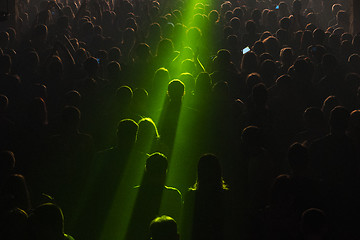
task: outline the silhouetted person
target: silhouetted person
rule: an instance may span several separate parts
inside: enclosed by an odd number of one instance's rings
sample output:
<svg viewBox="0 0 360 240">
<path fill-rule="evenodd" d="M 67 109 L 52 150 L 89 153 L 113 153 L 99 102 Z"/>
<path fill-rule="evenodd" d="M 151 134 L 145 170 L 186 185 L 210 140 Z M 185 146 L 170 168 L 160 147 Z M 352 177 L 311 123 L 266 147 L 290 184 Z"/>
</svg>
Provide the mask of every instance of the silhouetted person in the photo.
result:
<svg viewBox="0 0 360 240">
<path fill-rule="evenodd" d="M 199 240 L 206 239 L 226 239 L 227 234 L 231 234 L 228 230 L 230 218 L 230 211 L 231 207 L 229 203 L 229 194 L 228 189 L 222 177 L 220 162 L 216 156 L 211 154 L 205 154 L 200 159 L 198 163 L 198 173 L 197 180 L 193 188 L 190 189 L 185 196 L 184 209 L 182 220 L 182 236 L 187 239 Z"/>
<path fill-rule="evenodd" d="M 16 173 L 15 168 L 15 157 L 13 152 L 9 151 L 1 151 L 0 154 L 0 198 L 1 203 L 0 214 L 5 213 L 12 210 L 16 208 L 20 208 L 26 211 L 30 209 L 31 205 L 30 198 L 26 182 L 24 176 Z"/>
<path fill-rule="evenodd" d="M 166 151 L 168 155 L 172 152 L 172 150 L 176 136 L 179 119 L 182 108 L 182 103 L 183 97 L 185 93 L 185 85 L 179 80 L 176 79 L 171 81 L 168 85 L 168 90 L 167 92 L 169 99 L 162 110 L 159 122 L 159 132 L 162 137 L 161 138 L 162 143 L 166 146 L 167 150 Z"/>
<path fill-rule="evenodd" d="M 9 149 L 14 150 L 15 143 L 17 134 L 17 127 L 14 121 L 10 119 L 8 113 L 9 99 L 4 95 L 0 94 L 0 129 L 1 133 L 0 138 L 0 150 L 5 150 Z"/>
<path fill-rule="evenodd" d="M 27 228 L 27 220 L 28 216 L 26 212 L 23 210 L 19 208 L 14 208 L 16 209 L 10 209 L 12 210 L 6 212 L 2 212 L 0 216 L 0 232 L 1 238 L 5 239 L 22 240 L 27 239 L 28 235 Z"/>
<path fill-rule="evenodd" d="M 318 108 L 310 107 L 305 110 L 303 114 L 303 119 L 305 131 L 300 132 L 295 136 L 295 140 L 305 145 L 306 146 L 310 146 L 314 140 L 324 136 L 328 130 L 327 127 L 323 112 Z"/>
<path fill-rule="evenodd" d="M 319 209 L 314 208 L 310 208 L 303 212 L 302 216 L 301 217 L 301 228 L 304 240 L 318 240 L 327 239 L 328 227 L 328 221 L 327 217 L 323 211 Z"/>
<path fill-rule="evenodd" d="M 351 210 L 353 198 L 353 192 L 356 187 L 356 180 L 358 161 L 358 157 L 355 145 L 351 139 L 345 134 L 348 127 L 349 113 L 344 107 L 338 106 L 331 111 L 329 123 L 330 127 L 330 133 L 314 142 L 310 147 L 310 154 L 312 166 L 315 172 L 316 176 L 320 179 L 324 196 L 323 200 L 327 211 L 336 218 L 336 224 L 340 224 L 340 226 L 347 226 L 351 221 L 345 220 L 341 220 L 345 215 L 354 212 Z M 334 208 L 329 206 L 344 206 L 341 208 Z"/>
<path fill-rule="evenodd" d="M 46 203 L 35 208 L 31 215 L 29 216 L 28 221 L 29 231 L 28 236 L 33 240 L 74 240 L 71 236 L 64 233 L 64 217 L 62 211 L 59 207 L 54 204 L 50 203 Z"/>
<path fill-rule="evenodd" d="M 59 134 L 51 136 L 47 144 L 47 157 L 42 164 L 43 168 L 40 176 L 44 177 L 42 180 L 46 186 L 43 191 L 44 191 L 57 199 L 58 203 L 62 205 L 63 210 L 69 218 L 69 220 L 74 220 L 73 216 L 77 214 L 77 208 L 82 205 L 79 198 L 83 190 L 83 186 L 86 182 L 86 177 L 88 173 L 90 160 L 93 156 L 93 138 L 89 135 L 79 131 L 81 116 L 80 110 L 77 108 L 72 106 L 68 106 L 63 109 L 61 117 L 61 129 L 59 129 Z M 57 188 L 58 185 L 68 186 L 65 188 Z"/>
<path fill-rule="evenodd" d="M 157 152 L 150 155 L 146 161 L 145 169 L 143 179 L 140 185 L 135 187 L 133 194 L 136 194 L 134 199 L 136 199 L 127 232 L 126 239 L 148 239 L 147 234 L 146 227 L 151 220 L 156 216 L 164 214 L 170 216 L 179 221 L 182 205 L 182 200 L 181 193 L 175 188 L 169 187 L 165 185 L 166 176 L 168 164 L 167 158 L 162 154 Z"/>
</svg>

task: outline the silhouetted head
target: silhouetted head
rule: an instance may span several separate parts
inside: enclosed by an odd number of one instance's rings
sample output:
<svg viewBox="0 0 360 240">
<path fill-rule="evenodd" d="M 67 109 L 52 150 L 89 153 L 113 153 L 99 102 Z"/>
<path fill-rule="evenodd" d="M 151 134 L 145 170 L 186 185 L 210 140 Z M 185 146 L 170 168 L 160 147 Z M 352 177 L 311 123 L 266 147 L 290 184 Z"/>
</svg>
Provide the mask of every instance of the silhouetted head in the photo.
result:
<svg viewBox="0 0 360 240">
<path fill-rule="evenodd" d="M 6 74 L 10 73 L 11 66 L 12 64 L 10 55 L 6 54 L 4 55 L 0 55 L 0 74 Z"/>
<path fill-rule="evenodd" d="M 125 108 L 129 106 L 130 106 L 133 96 L 133 92 L 131 88 L 128 86 L 121 86 L 116 90 L 115 97 L 115 104 L 120 108 Z"/>
<path fill-rule="evenodd" d="M 303 173 L 306 171 L 308 164 L 309 159 L 308 158 L 308 153 L 307 148 L 300 144 L 301 143 L 296 142 L 291 145 L 288 150 L 288 161 L 294 175 L 297 175 Z"/>
<path fill-rule="evenodd" d="M 30 102 L 28 110 L 28 115 L 30 123 L 38 125 L 46 125 L 48 122 L 48 116 L 46 104 L 44 100 L 42 98 L 38 97 L 36 98 L 35 98 Z"/>
<path fill-rule="evenodd" d="M 0 221 L 1 227 L 2 225 L 1 231 L 1 235 L 3 239 L 12 239 L 14 240 L 27 239 L 28 235 L 27 227 L 28 217 L 27 213 L 23 210 L 19 208 L 16 208 L 4 213 L 3 212 Z"/>
<path fill-rule="evenodd" d="M 325 34 L 324 30 L 323 30 L 319 28 L 318 28 L 313 31 L 313 38 L 314 44 L 321 44 L 321 46 L 324 42 L 325 38 Z"/>
<path fill-rule="evenodd" d="M 67 106 L 63 109 L 62 114 L 62 121 L 63 127 L 65 131 L 70 132 L 78 131 L 78 129 L 80 122 L 81 114 L 79 109 L 73 106 Z"/>
<path fill-rule="evenodd" d="M 109 49 L 108 53 L 108 57 L 109 61 L 115 61 L 119 62 L 121 57 L 121 50 L 117 47 L 113 47 Z"/>
<path fill-rule="evenodd" d="M 143 145 L 147 145 L 144 147 L 149 147 L 151 143 L 152 143 L 154 139 L 159 139 L 160 137 L 158 130 L 154 121 L 150 118 L 142 118 L 138 123 L 139 128 L 138 130 L 137 141 L 138 145 L 142 146 Z"/>
<path fill-rule="evenodd" d="M 199 73 L 196 79 L 195 86 L 195 94 L 200 96 L 207 95 L 210 93 L 211 89 L 212 81 L 210 76 L 209 73 L 205 72 L 201 72 L 203 73 Z"/>
<path fill-rule="evenodd" d="M 170 101 L 175 102 L 180 102 L 185 93 L 185 86 L 180 80 L 176 79 L 170 82 L 168 86 L 168 95 L 170 99 Z"/>
<path fill-rule="evenodd" d="M 0 177 L 3 177 L 7 175 L 12 173 L 14 169 L 15 165 L 15 157 L 13 152 L 9 151 L 1 151 L 0 154 Z"/>
<path fill-rule="evenodd" d="M 257 55 L 254 52 L 250 51 L 243 56 L 241 66 L 241 71 L 249 74 L 257 71 L 257 67 L 258 63 Z"/>
<path fill-rule="evenodd" d="M 148 97 L 148 92 L 143 88 L 136 88 L 133 92 L 133 101 L 134 106 L 138 107 L 142 106 L 146 106 L 147 105 Z"/>
<path fill-rule="evenodd" d="M 288 208 L 293 204 L 295 189 L 292 181 L 289 175 L 283 174 L 284 175 L 279 175 L 275 180 L 270 190 L 270 204 L 275 207 L 282 208 Z"/>
<path fill-rule="evenodd" d="M 110 61 L 107 65 L 106 67 L 107 77 L 109 81 L 116 81 L 120 80 L 121 74 L 121 65 L 116 61 Z"/>
<path fill-rule="evenodd" d="M 170 59 L 173 57 L 174 57 L 174 49 L 173 42 L 169 39 L 162 39 L 159 43 L 157 49 L 157 56 L 159 57 L 163 60 Z"/>
<path fill-rule="evenodd" d="M 325 125 L 325 120 L 324 115 L 321 109 L 313 107 L 308 107 L 304 112 L 303 117 L 305 128 L 310 129 L 318 130 Z"/>
<path fill-rule="evenodd" d="M 193 60 L 191 59 L 186 59 L 182 61 L 180 67 L 180 71 L 183 73 L 187 73 L 194 74 L 196 71 L 196 66 Z"/>
<path fill-rule="evenodd" d="M 0 94 L 0 114 L 4 114 L 6 111 L 8 107 L 9 101 L 7 97 L 7 96 Z"/>
<path fill-rule="evenodd" d="M 175 220 L 169 216 L 163 215 L 163 216 L 155 218 L 155 219 L 151 221 L 149 229 L 150 235 L 150 240 L 179 240 L 179 235 L 177 229 L 177 224 Z"/>
<path fill-rule="evenodd" d="M 277 38 L 272 36 L 270 36 L 263 41 L 265 45 L 266 51 L 271 54 L 274 58 L 277 58 L 279 54 L 280 48 L 280 44 Z"/>
<path fill-rule="evenodd" d="M 78 108 L 80 107 L 81 100 L 82 96 L 81 95 L 78 91 L 74 90 L 71 90 L 66 93 L 65 94 L 64 98 L 65 106 L 74 106 Z"/>
<path fill-rule="evenodd" d="M 134 120 L 130 119 L 124 119 L 119 122 L 117 129 L 118 146 L 128 151 L 131 150 L 132 146 L 135 144 L 137 136 L 138 129 L 138 125 Z"/>
<path fill-rule="evenodd" d="M 253 87 L 257 84 L 262 83 L 262 79 L 260 75 L 261 74 L 256 73 L 253 73 L 249 74 L 246 78 L 245 82 L 246 86 L 246 89 L 249 95 L 251 94 Z"/>
<path fill-rule="evenodd" d="M 250 34 L 255 34 L 256 32 L 256 25 L 254 21 L 252 20 L 248 20 L 245 25 L 245 27 L 246 31 Z"/>
<path fill-rule="evenodd" d="M 0 32 L 0 48 L 2 49 L 6 49 L 8 46 L 10 40 L 10 36 L 8 32 L 4 31 Z"/>
<path fill-rule="evenodd" d="M 50 203 L 46 203 L 41 205 L 34 209 L 33 213 L 29 217 L 29 223 L 30 233 L 35 239 L 40 240 L 45 240 L 50 239 L 59 240 L 64 239 L 64 217 L 62 212 L 60 208 L 54 204 Z"/>
<path fill-rule="evenodd" d="M 339 11 L 338 12 L 336 16 L 337 22 L 337 23 L 342 26 L 347 26 L 349 23 L 349 16 L 347 12 L 342 10 L 341 10 Z"/>
<path fill-rule="evenodd" d="M 170 76 L 169 71 L 165 68 L 161 68 L 157 69 L 154 75 L 153 82 L 153 92 L 159 94 L 159 92 L 165 89 L 167 89 L 166 88 L 170 81 Z"/>
<path fill-rule="evenodd" d="M 198 163 L 197 182 L 195 185 L 195 189 L 202 190 L 218 190 L 227 189 L 227 188 L 222 178 L 222 170 L 221 165 L 219 160 L 216 155 L 210 154 L 204 154 L 204 155 L 200 157 L 200 159 Z"/>
<path fill-rule="evenodd" d="M 160 184 L 161 183 L 163 184 L 165 180 L 166 175 L 168 166 L 168 162 L 167 158 L 164 154 L 157 152 L 155 152 L 148 157 L 146 161 L 145 169 L 145 173 L 148 178 L 146 179 L 152 183 L 156 183 Z"/>
<path fill-rule="evenodd" d="M 254 102 L 256 106 L 261 107 L 265 107 L 267 101 L 268 95 L 267 89 L 265 85 L 266 84 L 261 83 L 257 83 L 252 89 L 252 97 Z"/>
<path fill-rule="evenodd" d="M 345 133 L 346 130 L 348 126 L 349 115 L 350 115 L 348 110 L 341 106 L 338 106 L 331 110 L 330 115 L 329 123 L 330 127 L 332 133 L 341 133 L 341 134 Z"/>
<path fill-rule="evenodd" d="M 349 119 L 349 126 L 348 128 L 351 135 L 359 139 L 360 137 L 360 110 L 355 110 L 351 112 Z"/>
<path fill-rule="evenodd" d="M 286 17 L 283 17 L 279 22 L 279 24 L 280 28 L 286 30 L 286 31 L 289 30 L 291 23 L 290 18 Z"/>
<path fill-rule="evenodd" d="M 84 68 L 90 77 L 91 77 L 95 76 L 98 70 L 99 66 L 99 64 L 96 58 L 92 57 L 88 58 L 84 63 Z"/>
<path fill-rule="evenodd" d="M 148 44 L 144 43 L 140 43 L 136 48 L 135 53 L 136 57 L 140 60 L 144 61 L 148 60 L 151 55 L 150 46 Z"/>
<path fill-rule="evenodd" d="M 329 119 L 331 110 L 335 108 L 335 107 L 340 105 L 340 103 L 337 97 L 335 96 L 328 96 L 324 101 L 321 110 L 323 111 L 326 121 L 330 120 Z"/>
<path fill-rule="evenodd" d="M 302 9 L 302 5 L 301 1 L 297 0 L 294 0 L 293 3 L 292 8 L 293 6 L 293 12 L 296 13 L 300 13 L 301 9 Z"/>
<path fill-rule="evenodd" d="M 325 214 L 322 210 L 314 208 L 310 208 L 303 212 L 302 216 L 301 217 L 301 227 L 302 231 L 306 238 L 304 239 L 323 239 L 323 238 L 327 231 L 327 218 Z M 312 238 L 307 238 L 310 237 Z"/>
<path fill-rule="evenodd" d="M 223 101 L 228 99 L 229 93 L 229 87 L 227 82 L 221 81 L 216 83 L 215 83 L 212 89 L 212 93 L 214 98 L 214 100 L 219 101 Z"/>
<path fill-rule="evenodd" d="M 263 141 L 263 136 L 262 132 L 260 128 L 256 126 L 248 126 L 242 131 L 241 138 L 242 143 L 243 143 L 246 150 L 255 149 L 259 149 L 257 148 L 262 147 Z"/>
<path fill-rule="evenodd" d="M 208 17 L 208 18 L 211 23 L 213 23 L 217 22 L 219 18 L 219 14 L 217 10 L 213 10 L 209 12 Z"/>
<path fill-rule="evenodd" d="M 195 80 L 194 76 L 190 73 L 183 73 L 179 76 L 179 80 L 184 83 L 187 89 L 187 92 L 193 93 L 193 92 L 195 88 Z"/>
<path fill-rule="evenodd" d="M 259 40 L 255 42 L 253 46 L 253 51 L 259 56 L 265 52 L 266 50 L 265 51 L 265 46 L 263 42 Z"/>
</svg>

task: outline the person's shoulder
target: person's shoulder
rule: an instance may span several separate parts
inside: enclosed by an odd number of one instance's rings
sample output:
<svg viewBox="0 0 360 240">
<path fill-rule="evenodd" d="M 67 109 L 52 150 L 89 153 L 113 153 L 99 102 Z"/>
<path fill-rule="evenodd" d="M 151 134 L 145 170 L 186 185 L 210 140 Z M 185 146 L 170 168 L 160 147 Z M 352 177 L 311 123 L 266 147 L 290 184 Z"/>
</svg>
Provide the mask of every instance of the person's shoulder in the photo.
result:
<svg viewBox="0 0 360 240">
<path fill-rule="evenodd" d="M 74 239 L 71 235 L 65 234 L 64 235 L 64 240 L 74 240 Z"/>
<path fill-rule="evenodd" d="M 181 193 L 177 188 L 173 187 L 165 186 L 165 189 L 170 192 L 177 193 L 175 194 L 180 194 L 181 196 Z"/>
</svg>

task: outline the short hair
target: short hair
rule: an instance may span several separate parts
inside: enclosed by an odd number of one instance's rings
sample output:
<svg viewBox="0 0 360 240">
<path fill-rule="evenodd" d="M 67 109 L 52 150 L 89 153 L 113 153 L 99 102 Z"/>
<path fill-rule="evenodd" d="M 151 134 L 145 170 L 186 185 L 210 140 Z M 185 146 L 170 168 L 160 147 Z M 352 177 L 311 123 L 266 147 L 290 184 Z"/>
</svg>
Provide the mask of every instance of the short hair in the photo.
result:
<svg viewBox="0 0 360 240">
<path fill-rule="evenodd" d="M 167 157 L 163 154 L 159 152 L 155 152 L 150 155 L 149 156 L 146 161 L 146 170 L 147 172 L 156 173 L 163 173 L 167 171 L 168 166 L 168 162 Z"/>
<path fill-rule="evenodd" d="M 172 99 L 179 99 L 184 95 L 185 91 L 185 87 L 184 83 L 177 79 L 175 79 L 170 82 L 168 86 L 168 94 L 171 100 Z"/>
<path fill-rule="evenodd" d="M 152 220 L 149 227 L 150 237 L 153 240 L 165 240 L 176 239 L 178 238 L 177 225 L 176 221 L 172 218 L 168 216 L 164 215 L 163 216 L 155 218 L 156 219 Z"/>
<path fill-rule="evenodd" d="M 348 125 L 349 115 L 350 117 L 349 111 L 345 108 L 341 106 L 336 106 L 335 108 L 331 110 L 330 116 L 329 123 L 332 129 L 345 131 L 347 129 Z"/>
<path fill-rule="evenodd" d="M 60 236 L 64 234 L 64 218 L 61 208 L 56 205 L 52 203 L 45 203 L 35 208 L 33 212 L 29 217 L 30 225 L 31 226 L 35 228 L 34 230 L 40 230 L 40 229 L 58 234 Z"/>
<path fill-rule="evenodd" d="M 124 119 L 120 121 L 117 128 L 117 135 L 118 137 L 122 137 L 135 136 L 135 139 L 137 134 L 138 129 L 138 125 L 134 120 L 130 119 Z"/>
<path fill-rule="evenodd" d="M 326 216 L 322 210 L 314 208 L 310 208 L 303 212 L 301 219 L 302 227 L 303 232 L 306 234 L 318 234 L 322 229 L 326 227 L 327 223 L 327 221 Z"/>
</svg>

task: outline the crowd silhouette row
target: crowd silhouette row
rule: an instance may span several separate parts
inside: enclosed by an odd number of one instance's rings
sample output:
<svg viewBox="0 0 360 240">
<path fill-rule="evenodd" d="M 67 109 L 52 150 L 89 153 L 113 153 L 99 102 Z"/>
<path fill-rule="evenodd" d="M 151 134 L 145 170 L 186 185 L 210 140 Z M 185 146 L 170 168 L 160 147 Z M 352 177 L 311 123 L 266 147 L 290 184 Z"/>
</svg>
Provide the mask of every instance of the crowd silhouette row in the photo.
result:
<svg viewBox="0 0 360 240">
<path fill-rule="evenodd" d="M 350 6 L 347 0 L 232 0 L 228 1 L 182 0 L 18 0 L 10 20 L 0 22 L 0 238 L 15 240 L 89 240 L 108 239 L 131 240 L 172 240 L 285 239 L 290 240 L 359 239 L 360 190 L 360 32 L 350 32 Z"/>
</svg>

